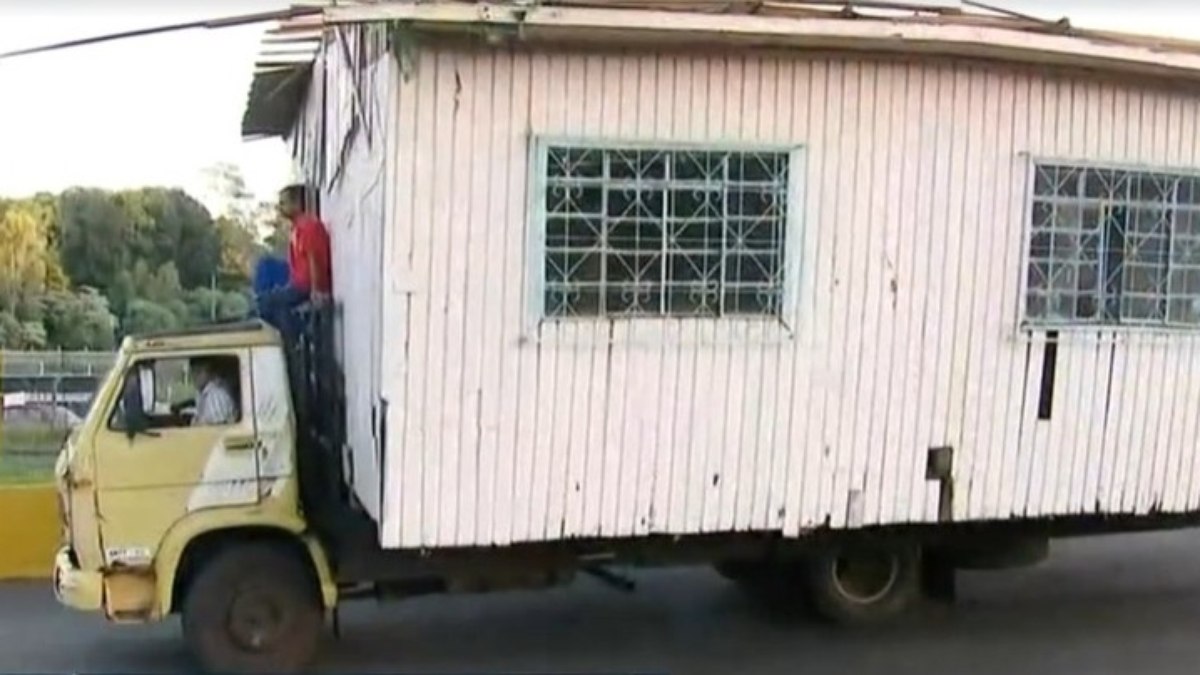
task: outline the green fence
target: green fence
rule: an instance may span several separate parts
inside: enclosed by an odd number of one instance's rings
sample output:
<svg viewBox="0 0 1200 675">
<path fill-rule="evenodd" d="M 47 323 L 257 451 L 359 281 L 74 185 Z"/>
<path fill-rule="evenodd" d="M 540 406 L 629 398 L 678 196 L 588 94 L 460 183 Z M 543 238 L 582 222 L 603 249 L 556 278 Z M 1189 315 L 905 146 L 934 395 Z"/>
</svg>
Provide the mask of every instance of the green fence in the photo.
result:
<svg viewBox="0 0 1200 675">
<path fill-rule="evenodd" d="M 3 414 L 0 418 L 0 485 L 11 484 L 42 483 L 51 480 L 56 454 L 73 427 L 81 420 L 95 388 L 111 366 L 115 354 L 107 352 L 22 352 L 2 351 L 0 355 L 0 390 L 4 395 Z"/>
<path fill-rule="evenodd" d="M 99 377 L 105 374 L 115 358 L 115 354 L 111 352 L 28 351 L 14 351 L 0 350 L 0 378 L 25 376 L 68 375 L 93 375 Z"/>
</svg>

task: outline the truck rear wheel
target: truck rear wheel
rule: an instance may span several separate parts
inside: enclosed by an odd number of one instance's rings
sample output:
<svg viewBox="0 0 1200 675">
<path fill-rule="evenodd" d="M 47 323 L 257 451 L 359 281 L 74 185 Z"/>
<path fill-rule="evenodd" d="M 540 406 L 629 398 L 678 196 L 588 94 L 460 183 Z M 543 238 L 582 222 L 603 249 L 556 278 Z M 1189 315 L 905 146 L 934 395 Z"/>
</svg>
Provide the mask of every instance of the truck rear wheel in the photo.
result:
<svg viewBox="0 0 1200 675">
<path fill-rule="evenodd" d="M 891 541 L 834 543 L 811 556 L 806 566 L 805 581 L 811 606 L 819 616 L 834 623 L 845 625 L 873 624 L 893 618 L 908 609 L 920 596 L 921 581 L 919 547 L 908 543 Z"/>
<path fill-rule="evenodd" d="M 283 547 L 261 544 L 236 545 L 219 552 L 199 570 L 184 599 L 182 617 L 184 637 L 197 661 L 207 672 L 295 672 L 305 668 L 315 655 L 323 627 L 323 612 L 315 582 L 307 566 Z"/>
</svg>

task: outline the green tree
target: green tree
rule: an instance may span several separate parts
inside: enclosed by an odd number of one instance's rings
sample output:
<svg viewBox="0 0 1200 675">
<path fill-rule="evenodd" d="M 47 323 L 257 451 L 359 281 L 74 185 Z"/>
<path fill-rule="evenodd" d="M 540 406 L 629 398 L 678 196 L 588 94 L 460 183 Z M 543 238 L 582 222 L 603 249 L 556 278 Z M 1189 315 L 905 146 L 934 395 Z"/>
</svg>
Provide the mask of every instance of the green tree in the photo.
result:
<svg viewBox="0 0 1200 675">
<path fill-rule="evenodd" d="M 110 193 L 96 189 L 71 188 L 61 195 L 59 202 L 59 249 L 62 265 L 72 283 L 98 289 L 105 293 L 110 289 L 117 274 L 131 263 L 130 251 L 133 227 L 127 214 L 115 201 Z"/>
<path fill-rule="evenodd" d="M 251 303 L 247 294 L 240 292 L 224 292 L 219 303 L 218 316 L 219 320 L 228 321 L 242 319 L 248 316 L 251 307 Z"/>
<path fill-rule="evenodd" d="M 128 334 L 132 334 L 173 330 L 182 325 L 179 318 L 169 307 L 147 300 L 135 299 L 129 305 L 123 327 L 124 331 Z"/>
<path fill-rule="evenodd" d="M 210 200 L 219 205 L 216 223 L 222 246 L 218 285 L 224 290 L 243 290 L 250 285 L 254 261 L 273 246 L 277 246 L 278 218 L 275 205 L 269 202 L 256 201 L 246 186 L 245 180 L 236 166 L 227 163 L 216 165 L 207 170 L 209 181 L 208 191 Z M 286 236 L 282 242 L 286 246 Z"/>
<path fill-rule="evenodd" d="M 133 271 L 129 269 L 123 269 L 118 272 L 108 290 L 107 295 L 113 312 L 119 316 L 124 316 L 127 311 L 129 303 L 138 298 L 138 286 L 135 281 Z"/>
<path fill-rule="evenodd" d="M 236 289 L 248 287 L 251 281 L 253 264 L 264 248 L 258 242 L 250 226 L 226 216 L 221 216 L 215 221 L 221 243 L 221 255 L 217 278 L 220 287 L 226 289 Z"/>
<path fill-rule="evenodd" d="M 153 187 L 115 192 L 74 187 L 58 195 L 43 193 L 24 200 L 0 200 L 0 344 L 16 348 L 57 347 L 68 349 L 110 349 L 118 333 L 158 330 L 243 317 L 250 306 L 246 293 L 255 259 L 263 253 L 265 239 L 284 250 L 287 231 L 278 227 L 272 205 L 255 202 L 236 168 L 225 164 L 214 173 L 216 187 L 223 195 L 220 217 L 215 219 L 202 204 L 181 190 Z"/>
<path fill-rule="evenodd" d="M 43 192 L 22 201 L 33 213 L 40 224 L 46 237 L 46 253 L 48 261 L 46 283 L 47 290 L 64 290 L 69 288 L 71 282 L 62 266 L 59 251 L 59 244 L 61 237 L 59 197 L 51 193 Z"/>
<path fill-rule="evenodd" d="M 210 284 L 220 262 L 221 246 L 220 236 L 210 214 L 204 206 L 181 190 L 156 188 L 120 192 L 113 198 L 128 215 L 131 226 L 130 250 L 135 260 L 144 260 L 153 270 L 168 262 L 173 262 L 184 287 L 191 287 Z"/>
<path fill-rule="evenodd" d="M 44 324 L 40 321 L 25 321 L 20 324 L 19 336 L 21 344 L 21 349 L 34 350 L 41 350 L 47 348 L 47 334 Z"/>
<path fill-rule="evenodd" d="M 14 313 L 0 309 L 0 348 L 15 350 L 24 349 L 23 338 L 23 331 L 22 322 L 18 320 Z"/>
<path fill-rule="evenodd" d="M 51 246 L 51 225 L 35 203 L 29 200 L 16 201 L 0 201 L 0 309 L 15 312 L 19 318 L 27 316 L 39 297 L 50 287 L 61 287 L 62 274 Z"/>
<path fill-rule="evenodd" d="M 203 205 L 180 190 L 172 190 L 166 196 L 164 214 L 172 214 L 178 221 L 179 232 L 177 241 L 171 251 L 173 258 L 164 258 L 162 262 L 173 260 L 179 280 L 183 287 L 193 287 L 211 284 L 218 269 L 221 258 L 221 242 L 219 233 L 210 214 Z"/>
<path fill-rule="evenodd" d="M 187 324 L 192 325 L 203 325 L 219 320 L 221 300 L 224 294 L 222 291 L 206 288 L 198 288 L 185 291 L 184 298 L 186 308 Z"/>
<path fill-rule="evenodd" d="M 268 252 L 281 256 L 287 255 L 291 231 L 291 224 L 284 219 L 280 218 L 274 221 L 270 231 L 264 240 L 264 246 Z"/>
<path fill-rule="evenodd" d="M 134 294 L 136 298 L 145 299 L 164 305 L 182 298 L 183 288 L 179 274 L 173 262 L 165 262 L 152 271 L 149 265 L 145 260 L 140 260 L 135 263 L 132 274 Z"/>
<path fill-rule="evenodd" d="M 53 291 L 46 294 L 44 327 L 48 344 L 67 350 L 105 350 L 114 348 L 116 320 L 109 308 L 107 299 L 94 288 L 84 287 L 77 291 Z"/>
<path fill-rule="evenodd" d="M 120 278 L 122 272 L 141 260 L 153 271 L 168 263 L 173 263 L 183 288 L 211 284 L 221 259 L 221 238 L 211 216 L 202 204 L 179 189 L 149 188 L 111 193 L 76 188 L 63 193 L 59 201 L 59 249 L 64 269 L 72 282 L 97 288 L 105 293 L 114 292 L 119 302 L 128 302 L 128 280 Z"/>
</svg>

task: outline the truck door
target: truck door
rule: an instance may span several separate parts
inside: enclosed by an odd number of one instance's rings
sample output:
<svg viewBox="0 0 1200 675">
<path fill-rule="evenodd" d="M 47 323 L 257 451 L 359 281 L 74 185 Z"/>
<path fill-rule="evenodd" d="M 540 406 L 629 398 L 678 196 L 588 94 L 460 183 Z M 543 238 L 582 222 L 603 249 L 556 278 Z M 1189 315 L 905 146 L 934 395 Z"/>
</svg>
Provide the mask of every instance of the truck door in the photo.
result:
<svg viewBox="0 0 1200 675">
<path fill-rule="evenodd" d="M 282 495 L 284 486 L 293 473 L 294 440 L 293 419 L 286 361 L 280 348 L 276 346 L 260 346 L 251 351 L 251 364 L 254 418 L 258 446 L 259 496 L 264 501 Z"/>
<path fill-rule="evenodd" d="M 125 373 L 125 389 L 138 388 L 143 416 L 138 433 L 129 432 L 124 410 L 128 397 L 117 397 L 103 429 L 98 433 L 96 452 L 96 480 L 101 542 L 107 566 L 139 567 L 150 563 L 167 531 L 187 514 L 201 510 L 252 505 L 257 502 L 257 443 L 253 407 L 242 405 L 252 392 L 249 349 L 228 349 L 195 353 L 140 357 Z M 229 396 L 196 419 L 197 379 L 211 380 L 210 386 L 224 387 Z"/>
</svg>

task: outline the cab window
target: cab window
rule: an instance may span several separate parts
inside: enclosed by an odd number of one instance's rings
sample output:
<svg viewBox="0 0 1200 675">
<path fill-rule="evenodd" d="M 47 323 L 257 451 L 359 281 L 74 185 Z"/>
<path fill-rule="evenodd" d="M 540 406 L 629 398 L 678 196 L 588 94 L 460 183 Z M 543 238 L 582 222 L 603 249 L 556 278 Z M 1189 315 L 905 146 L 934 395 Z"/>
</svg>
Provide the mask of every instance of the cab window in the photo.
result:
<svg viewBox="0 0 1200 675">
<path fill-rule="evenodd" d="M 235 356 L 223 355 L 201 355 L 179 358 L 149 359 L 138 361 L 126 373 L 121 396 L 109 420 L 109 428 L 120 431 L 164 429 L 195 426 L 228 426 L 240 423 L 242 415 L 242 397 L 239 359 Z M 127 408 L 137 409 L 134 419 L 127 414 Z"/>
</svg>

